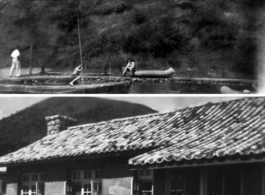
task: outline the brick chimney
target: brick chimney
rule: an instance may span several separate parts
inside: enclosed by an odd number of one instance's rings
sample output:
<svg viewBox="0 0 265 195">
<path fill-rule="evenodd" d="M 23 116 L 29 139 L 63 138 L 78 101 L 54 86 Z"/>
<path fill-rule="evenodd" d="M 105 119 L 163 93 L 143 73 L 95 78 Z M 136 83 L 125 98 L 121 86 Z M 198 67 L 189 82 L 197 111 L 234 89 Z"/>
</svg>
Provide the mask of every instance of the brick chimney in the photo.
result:
<svg viewBox="0 0 265 195">
<path fill-rule="evenodd" d="M 45 118 L 45 119 L 47 123 L 47 135 L 56 134 L 64 130 L 65 130 L 70 126 L 75 125 L 75 124 L 77 120 L 66 116 L 60 115 L 56 115 L 54 116 L 49 116 Z"/>
</svg>

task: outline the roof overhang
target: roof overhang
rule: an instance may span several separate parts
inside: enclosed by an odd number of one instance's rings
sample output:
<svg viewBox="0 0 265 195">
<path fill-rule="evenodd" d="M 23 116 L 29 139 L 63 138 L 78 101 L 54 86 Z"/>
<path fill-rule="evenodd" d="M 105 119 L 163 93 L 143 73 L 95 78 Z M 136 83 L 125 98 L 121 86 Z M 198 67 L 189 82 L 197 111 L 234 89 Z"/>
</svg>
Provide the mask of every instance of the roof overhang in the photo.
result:
<svg viewBox="0 0 265 195">
<path fill-rule="evenodd" d="M 91 160 L 107 158 L 108 158 L 127 157 L 129 161 L 129 159 L 134 157 L 140 154 L 150 151 L 152 149 L 140 149 L 136 150 L 126 151 L 114 152 L 110 152 L 95 154 L 86 155 L 82 155 L 63 157 L 54 158 L 42 160 L 36 160 L 25 162 L 10 162 L 6 164 L 0 164 L 0 166 L 4 166 L 8 167 L 17 166 L 41 164 L 46 163 L 63 162 L 67 161 L 86 160 Z"/>
<path fill-rule="evenodd" d="M 192 167 L 209 166 L 220 165 L 239 164 L 254 163 L 258 163 L 265 162 L 265 153 L 260 153 L 262 154 L 252 154 L 243 156 L 238 154 L 232 156 L 214 157 L 209 159 L 205 158 L 199 159 L 186 160 L 176 161 L 167 162 L 150 164 L 138 165 L 134 165 L 130 164 L 129 167 L 130 170 L 146 169 L 162 169 L 175 168 Z"/>
</svg>

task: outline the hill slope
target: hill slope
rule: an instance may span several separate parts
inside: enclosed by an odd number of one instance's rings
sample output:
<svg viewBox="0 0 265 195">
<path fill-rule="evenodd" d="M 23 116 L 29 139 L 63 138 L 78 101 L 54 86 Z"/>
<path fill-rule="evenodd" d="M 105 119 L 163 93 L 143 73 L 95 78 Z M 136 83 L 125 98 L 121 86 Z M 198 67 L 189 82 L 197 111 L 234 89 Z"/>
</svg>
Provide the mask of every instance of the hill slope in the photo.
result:
<svg viewBox="0 0 265 195">
<path fill-rule="evenodd" d="M 53 97 L 36 104 L 1 120 L 0 121 L 0 155 L 4 155 L 8 152 L 13 151 L 29 144 L 41 138 L 46 135 L 46 126 L 45 117 L 60 114 L 75 118 L 78 120 L 77 124 L 81 124 L 108 120 L 112 119 L 147 114 L 157 112 L 143 105 L 119 101 L 90 97 Z"/>
<path fill-rule="evenodd" d="M 99 72 L 108 71 L 111 66 L 112 73 L 120 74 L 121 69 L 125 64 L 127 58 L 134 58 L 137 62 L 137 69 L 164 69 L 169 65 L 177 69 L 177 74 L 181 76 L 203 76 L 228 77 L 253 76 L 256 63 L 257 42 L 262 35 L 258 33 L 264 23 L 264 0 L 214 0 L 156 0 L 96 0 L 92 1 L 80 0 L 43 1 L 37 0 L 27 1 L 23 0 L 1 0 L 0 5 L 0 54 L 1 66 L 10 64 L 10 53 L 16 44 L 22 45 L 22 66 L 29 67 L 30 45 L 33 44 L 33 66 L 37 67 L 44 66 L 49 66 L 57 68 L 72 68 L 80 63 L 79 57 L 78 32 L 78 20 L 80 25 L 84 64 L 87 70 Z"/>
</svg>

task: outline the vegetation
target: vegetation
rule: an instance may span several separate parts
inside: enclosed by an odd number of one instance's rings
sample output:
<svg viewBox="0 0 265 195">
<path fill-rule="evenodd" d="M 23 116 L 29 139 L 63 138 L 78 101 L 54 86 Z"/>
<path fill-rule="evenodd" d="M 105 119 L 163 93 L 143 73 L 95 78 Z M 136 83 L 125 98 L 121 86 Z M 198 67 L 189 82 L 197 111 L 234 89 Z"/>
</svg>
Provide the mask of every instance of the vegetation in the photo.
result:
<svg viewBox="0 0 265 195">
<path fill-rule="evenodd" d="M 23 64 L 27 64 L 29 59 L 29 53 L 30 43 L 34 44 L 34 66 L 73 67 L 80 63 L 78 41 L 78 20 L 80 25 L 82 42 L 83 56 L 87 69 L 95 71 L 107 71 L 108 67 L 112 65 L 112 70 L 118 74 L 128 58 L 134 58 L 137 62 L 137 67 L 151 69 L 156 68 L 163 69 L 169 65 L 179 70 L 178 72 L 194 69 L 198 72 L 224 70 L 248 76 L 253 76 L 256 64 L 256 56 L 257 40 L 256 33 L 261 27 L 261 19 L 256 17 L 260 7 L 264 4 L 262 0 L 218 0 L 214 1 L 208 0 L 157 0 L 153 1 L 145 0 L 114 0 L 95 0 L 91 1 L 81 0 L 59 0 L 49 1 L 33 0 L 29 1 L 19 0 L 11 1 L 7 0 L 0 2 L 1 17 L 0 24 L 5 30 L 1 30 L 0 44 L 6 46 L 1 49 L 1 54 L 8 56 L 15 44 L 22 44 L 24 55 Z"/>
</svg>

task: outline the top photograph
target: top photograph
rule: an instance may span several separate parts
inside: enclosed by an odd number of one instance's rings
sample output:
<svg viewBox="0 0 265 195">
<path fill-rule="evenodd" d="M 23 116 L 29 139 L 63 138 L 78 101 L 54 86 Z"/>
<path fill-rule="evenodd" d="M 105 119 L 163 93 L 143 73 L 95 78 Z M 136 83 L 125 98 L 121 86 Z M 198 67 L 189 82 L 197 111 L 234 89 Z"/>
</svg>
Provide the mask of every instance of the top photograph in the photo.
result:
<svg viewBox="0 0 265 195">
<path fill-rule="evenodd" d="M 265 94 L 265 1 L 259 0 L 124 0 L 0 0 L 0 94 Z"/>
</svg>

